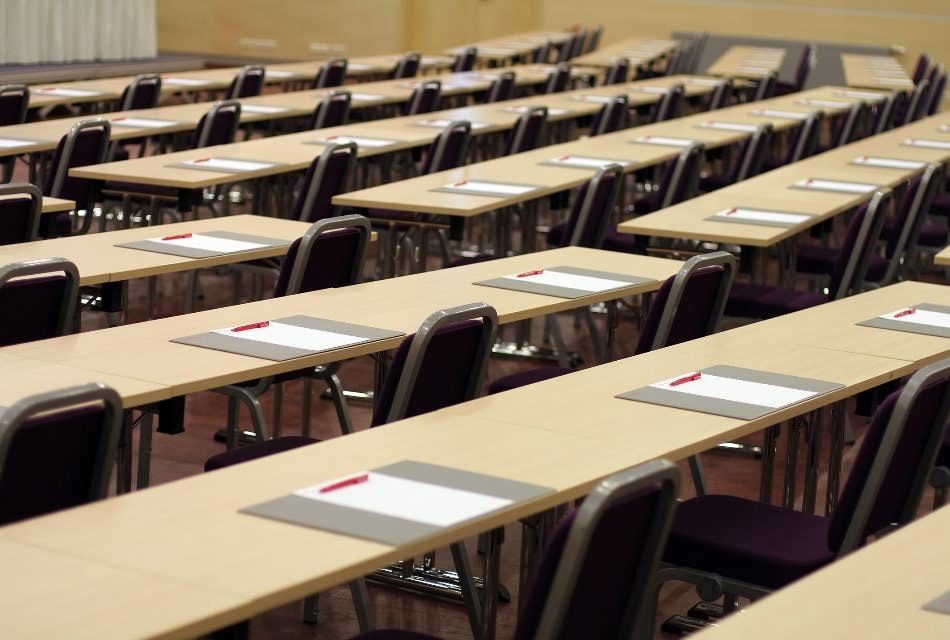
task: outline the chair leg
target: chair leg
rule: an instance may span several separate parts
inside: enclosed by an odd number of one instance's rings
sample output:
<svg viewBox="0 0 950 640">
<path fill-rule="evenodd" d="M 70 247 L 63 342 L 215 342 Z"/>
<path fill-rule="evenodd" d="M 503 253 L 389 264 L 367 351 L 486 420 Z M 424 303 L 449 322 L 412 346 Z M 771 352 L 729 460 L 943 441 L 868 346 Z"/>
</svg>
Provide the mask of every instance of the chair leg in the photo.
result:
<svg viewBox="0 0 950 640">
<path fill-rule="evenodd" d="M 355 608 L 360 632 L 367 633 L 375 629 L 375 622 L 373 610 L 369 598 L 368 590 L 364 578 L 360 578 L 349 583 L 349 585 Z"/>
<path fill-rule="evenodd" d="M 249 411 L 257 442 L 263 442 L 266 438 L 266 423 L 259 399 L 249 390 L 234 386 L 218 388 L 218 392 L 226 394 L 229 398 L 228 409 L 228 450 L 233 449 L 236 443 L 238 427 L 238 402 L 243 403 Z"/>
<path fill-rule="evenodd" d="M 273 386 L 274 399 L 273 404 L 272 431 L 274 437 L 280 437 L 283 396 L 283 384 L 280 383 Z"/>
<path fill-rule="evenodd" d="M 352 433 L 352 423 L 342 384 L 338 376 L 334 374 L 327 377 L 325 381 L 330 389 L 331 395 L 340 425 L 341 431 L 344 435 Z"/>
<path fill-rule="evenodd" d="M 302 623 L 316 625 L 317 624 L 319 609 L 319 594 L 313 594 L 306 597 L 303 604 L 303 612 Z"/>
<path fill-rule="evenodd" d="M 691 476 L 698 496 L 706 495 L 706 485 L 703 472 L 701 466 L 698 456 L 689 456 L 688 460 Z"/>
<path fill-rule="evenodd" d="M 303 381 L 301 429 L 301 434 L 305 437 L 311 437 L 311 420 L 312 398 L 312 381 L 309 377 L 305 377 Z"/>
</svg>

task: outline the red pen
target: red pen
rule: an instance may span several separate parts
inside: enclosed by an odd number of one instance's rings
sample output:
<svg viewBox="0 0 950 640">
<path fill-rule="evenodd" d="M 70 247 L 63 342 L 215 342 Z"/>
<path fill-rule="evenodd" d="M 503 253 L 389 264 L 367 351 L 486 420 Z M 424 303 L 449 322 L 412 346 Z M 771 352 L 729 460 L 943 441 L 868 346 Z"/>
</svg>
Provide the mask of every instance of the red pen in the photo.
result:
<svg viewBox="0 0 950 640">
<path fill-rule="evenodd" d="M 695 372 L 695 373 L 679 378 L 669 383 L 669 386 L 677 386 L 689 382 L 695 381 L 701 379 L 701 372 Z"/>
<path fill-rule="evenodd" d="M 736 208 L 731 208 L 725 212 L 725 215 L 732 215 L 738 212 L 738 209 Z"/>
<path fill-rule="evenodd" d="M 809 184 L 813 183 L 813 179 L 806 179 L 805 182 L 805 184 Z"/>
<path fill-rule="evenodd" d="M 196 163 L 200 163 L 208 161 L 212 159 L 210 157 L 207 157 L 203 158 L 197 159 L 192 162 Z"/>
<path fill-rule="evenodd" d="M 532 270 L 517 274 L 516 278 L 517 277 L 521 278 L 522 277 L 527 277 L 535 275 L 539 275 L 543 273 L 543 269 L 535 269 L 537 270 Z"/>
<path fill-rule="evenodd" d="M 565 155 L 557 159 L 560 161 L 566 161 L 570 159 L 572 157 L 569 155 Z"/>
<path fill-rule="evenodd" d="M 269 321 L 261 321 L 259 322 L 251 323 L 234 327 L 230 330 L 233 332 L 237 332 L 255 329 L 259 328 L 263 328 L 269 326 Z"/>
<path fill-rule="evenodd" d="M 468 183 L 468 180 L 461 180 L 453 184 L 453 186 L 458 187 L 463 186 Z"/>
<path fill-rule="evenodd" d="M 368 473 L 366 473 L 361 475 L 352 477 L 344 480 L 339 481 L 323 487 L 319 491 L 319 493 L 326 493 L 339 489 L 363 483 L 368 481 L 369 477 Z"/>
<path fill-rule="evenodd" d="M 128 118 L 122 117 L 116 117 L 118 118 L 113 118 L 112 121 L 117 122 L 123 121 L 127 119 Z"/>
<path fill-rule="evenodd" d="M 896 318 L 903 317 L 909 315 L 914 314 L 916 310 L 915 308 L 909 308 L 902 311 L 895 313 L 894 316 Z"/>
<path fill-rule="evenodd" d="M 165 241 L 170 240 L 184 239 L 192 237 L 192 233 L 184 233 L 162 237 L 161 239 Z"/>
</svg>

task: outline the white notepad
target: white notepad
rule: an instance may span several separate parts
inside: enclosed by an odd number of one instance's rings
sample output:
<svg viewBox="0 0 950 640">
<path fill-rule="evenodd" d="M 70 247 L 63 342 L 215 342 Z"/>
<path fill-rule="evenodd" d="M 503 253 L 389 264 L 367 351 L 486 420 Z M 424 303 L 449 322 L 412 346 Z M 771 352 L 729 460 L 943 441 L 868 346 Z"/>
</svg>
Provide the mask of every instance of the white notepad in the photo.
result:
<svg viewBox="0 0 950 640">
<path fill-rule="evenodd" d="M 799 120 L 804 120 L 808 118 L 809 114 L 800 112 L 789 111 L 770 109 L 758 109 L 751 111 L 751 114 L 759 116 L 781 118 Z"/>
<path fill-rule="evenodd" d="M 847 108 L 851 106 L 852 103 L 841 101 L 814 99 L 801 99 L 796 101 L 797 104 L 809 105 L 812 106 L 832 108 Z"/>
<path fill-rule="evenodd" d="M 529 111 L 532 107 L 522 106 L 511 106 L 502 108 L 502 111 L 512 113 L 516 113 L 520 114 Z M 568 114 L 568 110 L 559 108 L 548 108 L 548 115 L 551 116 Z"/>
<path fill-rule="evenodd" d="M 537 188 L 533 186 L 515 185 L 477 180 L 462 180 L 464 181 L 455 182 L 444 185 L 445 189 L 496 194 L 519 195 L 530 192 Z"/>
<path fill-rule="evenodd" d="M 920 161 L 868 156 L 861 156 L 852 161 L 853 164 L 875 167 L 909 170 L 922 168 L 927 163 Z"/>
<path fill-rule="evenodd" d="M 339 143 L 343 144 L 351 142 L 363 147 L 382 147 L 394 144 L 396 140 L 387 139 L 369 138 L 353 136 L 338 135 L 318 140 L 321 142 L 332 143 Z"/>
<path fill-rule="evenodd" d="M 36 142 L 27 140 L 14 139 L 6 138 L 0 138 L 0 148 L 12 148 L 24 146 L 29 146 L 37 143 Z"/>
<path fill-rule="evenodd" d="M 522 282 L 528 282 L 543 285 L 573 289 L 596 293 L 630 286 L 630 282 L 621 281 L 589 276 L 580 275 L 545 269 L 541 273 L 523 276 L 517 274 L 504 276 L 502 278 Z"/>
<path fill-rule="evenodd" d="M 227 171 L 251 171 L 263 169 L 275 166 L 274 163 L 252 161 L 218 158 L 210 158 L 201 160 L 188 160 L 181 163 L 185 165 L 200 167 L 211 169 L 219 169 Z"/>
<path fill-rule="evenodd" d="M 907 79 L 889 78 L 873 76 L 872 79 L 879 83 L 883 84 L 899 86 L 908 86 L 913 85 L 911 81 Z"/>
<path fill-rule="evenodd" d="M 908 308 L 907 308 L 879 316 L 879 318 L 900 322 L 946 328 L 950 328 L 950 313 L 943 313 L 929 310 L 915 309 L 913 313 L 907 314 Z"/>
<path fill-rule="evenodd" d="M 722 81 L 718 79 L 706 78 L 691 78 L 685 81 L 689 84 L 705 86 L 714 86 L 718 85 Z"/>
<path fill-rule="evenodd" d="M 361 93 L 355 92 L 351 92 L 351 99 L 358 101 L 379 101 L 384 99 L 385 97 L 377 94 Z"/>
<path fill-rule="evenodd" d="M 669 89 L 664 87 L 650 86 L 646 86 L 642 87 L 637 87 L 636 91 L 641 93 L 658 94 L 665 94 L 669 92 Z"/>
<path fill-rule="evenodd" d="M 199 234 L 193 234 L 187 238 L 174 238 L 166 240 L 161 237 L 150 238 L 146 240 L 166 245 L 171 245 L 186 248 L 206 250 L 218 253 L 234 253 L 264 248 L 270 245 Z"/>
<path fill-rule="evenodd" d="M 715 121 L 700 122 L 697 126 L 701 128 L 721 130 L 731 131 L 754 132 L 759 128 L 755 125 L 749 124 Z"/>
<path fill-rule="evenodd" d="M 242 103 L 241 107 L 243 112 L 248 113 L 255 113 L 268 114 L 284 112 L 288 111 L 288 108 L 279 106 L 257 105 Z"/>
<path fill-rule="evenodd" d="M 111 120 L 114 126 L 120 126 L 140 128 L 161 128 L 177 124 L 175 121 L 160 119 L 133 117 L 119 117 Z"/>
<path fill-rule="evenodd" d="M 712 216 L 715 218 L 721 218 L 736 221 L 747 220 L 751 222 L 772 222 L 786 224 L 791 226 L 799 224 L 809 220 L 812 216 L 800 214 L 743 208 L 732 208 L 719 211 Z"/>
<path fill-rule="evenodd" d="M 53 87 L 44 88 L 34 89 L 35 92 L 47 95 L 66 97 L 86 97 L 100 95 L 100 91 L 80 89 Z"/>
<path fill-rule="evenodd" d="M 274 78 L 283 78 L 292 77 L 298 75 L 295 73 L 290 71 L 278 70 L 274 70 L 266 69 L 266 76 Z"/>
<path fill-rule="evenodd" d="M 946 141 L 927 139 L 905 139 L 902 144 L 906 146 L 947 150 L 950 149 L 950 141 Z"/>
<path fill-rule="evenodd" d="M 741 66 L 738 70 L 744 73 L 760 75 L 764 75 L 773 71 L 772 68 L 759 67 L 747 66 Z"/>
<path fill-rule="evenodd" d="M 547 162 L 556 164 L 574 167 L 579 167 L 599 169 L 610 164 L 617 164 L 626 165 L 626 162 L 605 158 L 601 158 L 585 156 L 570 155 L 566 155 L 551 159 Z"/>
<path fill-rule="evenodd" d="M 945 124 L 939 126 L 938 129 L 941 132 L 950 132 L 950 125 Z"/>
<path fill-rule="evenodd" d="M 423 86 L 424 82 L 407 82 L 399 85 L 401 88 L 415 89 Z M 443 81 L 440 86 L 440 90 L 446 90 L 458 88 L 460 85 L 456 83 L 445 82 Z"/>
<path fill-rule="evenodd" d="M 163 79 L 163 84 L 181 86 L 200 86 L 210 84 L 210 80 L 186 78 L 169 77 Z"/>
<path fill-rule="evenodd" d="M 634 138 L 634 142 L 664 146 L 687 147 L 697 141 L 692 139 L 664 136 L 641 136 Z"/>
<path fill-rule="evenodd" d="M 231 337 L 304 350 L 317 352 L 331 350 L 365 342 L 366 338 L 286 324 L 271 321 L 268 326 L 237 331 L 232 328 L 218 329 L 212 332 Z"/>
<path fill-rule="evenodd" d="M 452 120 L 446 119 L 424 119 L 413 124 L 421 126 L 443 129 L 453 122 Z M 472 130 L 485 128 L 489 126 L 488 123 L 472 121 L 470 123 Z"/>
<path fill-rule="evenodd" d="M 376 472 L 362 472 L 296 491 L 294 495 L 313 500 L 401 519 L 437 526 L 449 526 L 469 520 L 512 504 L 513 500 L 388 475 Z M 365 475 L 367 480 L 323 493 L 319 489 Z"/>
<path fill-rule="evenodd" d="M 816 179 L 805 179 L 795 182 L 794 186 L 807 189 L 838 191 L 852 193 L 868 193 L 878 188 L 877 185 L 843 181 Z"/>
<path fill-rule="evenodd" d="M 881 100 L 887 97 L 879 93 L 869 92 L 854 90 L 838 90 L 833 93 L 840 96 L 845 97 L 875 100 Z"/>
<path fill-rule="evenodd" d="M 698 379 L 671 386 L 671 383 L 691 375 L 692 371 L 651 385 L 655 388 L 704 397 L 774 408 L 780 408 L 801 402 L 820 394 L 816 392 L 762 383 L 746 381 L 703 373 Z"/>
<path fill-rule="evenodd" d="M 372 68 L 372 66 L 368 64 L 358 63 L 348 63 L 347 68 L 349 70 L 357 71 L 368 70 Z"/>
<path fill-rule="evenodd" d="M 580 101 L 599 103 L 607 103 L 611 102 L 614 98 L 614 96 L 595 95 L 582 95 L 578 96 L 572 96 L 572 99 Z"/>
</svg>

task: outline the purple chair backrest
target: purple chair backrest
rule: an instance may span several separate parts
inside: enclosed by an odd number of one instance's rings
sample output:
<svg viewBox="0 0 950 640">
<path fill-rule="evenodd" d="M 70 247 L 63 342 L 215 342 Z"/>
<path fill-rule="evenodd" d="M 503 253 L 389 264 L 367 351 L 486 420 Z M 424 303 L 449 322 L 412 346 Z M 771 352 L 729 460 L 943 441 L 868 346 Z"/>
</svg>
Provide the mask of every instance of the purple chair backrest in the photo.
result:
<svg viewBox="0 0 950 640">
<path fill-rule="evenodd" d="M 916 121 L 922 118 L 925 113 L 928 106 L 927 101 L 929 94 L 930 82 L 925 79 L 917 83 L 914 89 L 911 93 L 907 107 L 903 124 L 908 124 Z"/>
<path fill-rule="evenodd" d="M 743 149 L 744 153 L 740 156 L 741 160 L 733 164 L 733 182 L 745 180 L 760 174 L 773 137 L 773 128 L 770 122 L 759 125 Z"/>
<path fill-rule="evenodd" d="M 16 124 L 20 124 L 26 121 L 30 96 L 29 88 L 25 85 L 19 84 L 9 84 L 0 86 L 0 126 L 4 126 Z"/>
<path fill-rule="evenodd" d="M 676 84 L 669 87 L 662 96 L 654 109 L 652 120 L 654 122 L 660 122 L 679 117 L 681 112 L 684 95 L 684 86 L 681 84 Z"/>
<path fill-rule="evenodd" d="M 842 146 L 863 138 L 867 136 L 869 132 L 869 126 L 871 111 L 870 105 L 866 102 L 860 101 L 851 106 L 843 120 L 839 119 L 840 124 L 836 134 L 832 137 L 836 146 Z"/>
<path fill-rule="evenodd" d="M 913 82 L 916 84 L 926 75 L 930 68 L 931 64 L 931 57 L 925 52 L 920 54 L 917 60 L 912 77 Z"/>
<path fill-rule="evenodd" d="M 643 638 L 643 630 L 654 621 L 644 619 L 652 580 L 667 540 L 676 504 L 679 476 L 676 466 L 663 459 L 637 466 L 605 479 L 586 497 L 580 508 L 568 515 L 554 531 L 543 553 L 535 578 L 527 591 L 514 636 L 515 640 L 572 640 L 580 638 Z"/>
<path fill-rule="evenodd" d="M 562 92 L 567 90 L 570 80 L 571 69 L 569 64 L 565 63 L 559 63 L 556 69 L 550 72 L 544 87 L 543 93 L 548 94 Z"/>
<path fill-rule="evenodd" d="M 564 63 L 576 56 L 574 52 L 578 42 L 579 34 L 576 34 L 561 43 L 557 60 L 558 63 Z"/>
<path fill-rule="evenodd" d="M 84 385 L 32 396 L 16 402 L 0 416 L 0 525 L 6 524 L 76 506 L 106 497 L 112 462 L 115 458 L 122 416 L 121 400 L 115 391 L 99 383 Z"/>
<path fill-rule="evenodd" d="M 817 149 L 820 135 L 821 125 L 824 119 L 824 113 L 821 111 L 815 111 L 810 113 L 803 123 L 798 127 L 793 135 L 793 139 L 789 146 L 789 153 L 786 163 L 796 162 L 814 155 Z"/>
<path fill-rule="evenodd" d="M 311 120 L 311 129 L 317 129 L 340 126 L 346 123 L 348 117 L 351 104 L 351 96 L 350 91 L 336 91 L 324 97 L 321 101 L 315 108 Z"/>
<path fill-rule="evenodd" d="M 416 333 L 405 338 L 394 355 L 374 408 L 372 426 L 376 426 L 454 405 L 476 397 L 481 387 L 498 322 L 495 310 L 487 304 L 475 303 L 436 312 L 428 317 Z"/>
<path fill-rule="evenodd" d="M 942 73 L 937 76 L 930 93 L 927 102 L 926 115 L 934 115 L 938 111 L 944 95 L 947 81 L 947 73 Z"/>
<path fill-rule="evenodd" d="M 520 116 L 508 136 L 505 155 L 520 153 L 531 150 L 543 145 L 547 132 L 547 108 L 543 106 L 531 107 Z"/>
<path fill-rule="evenodd" d="M 717 110 L 728 106 L 734 95 L 734 84 L 732 78 L 722 78 L 716 85 L 707 104 L 707 111 Z"/>
<path fill-rule="evenodd" d="M 304 236 L 294 241 L 283 259 L 275 288 L 274 297 L 279 297 L 331 288 L 343 287 L 358 283 L 360 279 L 371 228 L 369 220 L 362 216 L 354 214 L 332 218 L 326 218 L 313 223 Z"/>
<path fill-rule="evenodd" d="M 586 41 L 584 53 L 589 53 L 595 51 L 599 46 L 603 33 L 604 27 L 601 25 L 591 31 Z"/>
<path fill-rule="evenodd" d="M 78 297 L 79 277 L 78 270 L 73 263 L 63 258 L 49 258 L 9 264 L 0 268 L 0 343 L 1 347 L 66 335 L 73 332 L 75 309 Z"/>
<path fill-rule="evenodd" d="M 665 208 L 694 197 L 697 193 L 702 159 L 706 148 L 700 143 L 694 143 L 679 153 L 676 160 L 669 164 L 660 182 L 659 190 L 662 195 L 659 208 Z"/>
<path fill-rule="evenodd" d="M 464 164 L 468 152 L 471 136 L 471 124 L 466 121 L 458 120 L 449 123 L 440 133 L 427 149 L 421 165 L 421 174 L 434 173 L 458 167 Z"/>
<path fill-rule="evenodd" d="M 225 100 L 216 103 L 200 118 L 192 137 L 192 148 L 199 148 L 232 143 L 234 139 L 241 117 L 241 103 L 236 100 Z"/>
<path fill-rule="evenodd" d="M 950 360 L 945 359 L 916 372 L 904 388 L 889 395 L 876 410 L 854 462 L 828 529 L 828 548 L 842 556 L 860 546 L 868 536 L 878 533 L 894 524 L 903 525 L 914 518 L 919 501 L 945 433 L 950 413 Z"/>
<path fill-rule="evenodd" d="M 403 56 L 397 63 L 393 72 L 393 79 L 411 78 L 417 75 L 419 71 L 421 60 L 420 54 L 416 52 L 411 52 Z"/>
<path fill-rule="evenodd" d="M 292 213 L 292 219 L 310 222 L 314 222 L 335 216 L 338 208 L 332 204 L 332 198 L 336 195 L 348 192 L 355 167 L 358 150 L 356 143 L 349 142 L 339 144 L 327 145 L 318 157 L 311 162 L 301 181 L 300 188 Z"/>
<path fill-rule="evenodd" d="M 753 99 L 755 101 L 760 101 L 774 97 L 777 89 L 777 74 L 774 72 L 770 72 L 763 75 L 758 84 Z"/>
<path fill-rule="evenodd" d="M 606 134 L 629 127 L 629 104 L 627 94 L 621 94 L 611 98 L 609 102 L 605 103 L 594 117 L 590 129 L 590 137 Z"/>
<path fill-rule="evenodd" d="M 582 30 L 576 34 L 571 44 L 571 51 L 569 59 L 575 58 L 583 54 L 585 49 L 585 45 L 587 40 L 588 34 L 587 30 Z"/>
<path fill-rule="evenodd" d="M 846 234 L 833 264 L 829 286 L 829 300 L 837 300 L 860 292 L 864 284 L 870 257 L 875 251 L 887 212 L 892 200 L 892 193 L 888 188 L 876 191 L 869 202 L 860 206 L 850 221 Z"/>
<path fill-rule="evenodd" d="M 454 62 L 451 68 L 452 72 L 464 72 L 471 71 L 474 67 L 477 57 L 477 47 L 468 47 L 455 56 Z"/>
<path fill-rule="evenodd" d="M 628 58 L 619 58 L 609 67 L 605 75 L 604 85 L 621 84 L 628 82 L 630 74 L 630 63 Z"/>
<path fill-rule="evenodd" d="M 43 195 L 39 188 L 29 183 L 9 183 L 0 186 L 0 196 L 7 196 L 0 199 L 0 219 L 3 223 L 0 227 L 0 246 L 32 241 L 37 238 L 42 210 L 42 203 Z"/>
<path fill-rule="evenodd" d="M 324 63 L 316 75 L 311 85 L 313 89 L 338 87 L 344 84 L 348 65 L 346 58 L 337 58 Z"/>
<path fill-rule="evenodd" d="M 816 49 L 815 45 L 807 44 L 803 49 L 797 66 L 793 84 L 793 92 L 801 91 L 804 87 L 811 70 L 815 63 Z"/>
<path fill-rule="evenodd" d="M 157 107 L 161 96 L 162 81 L 160 76 L 156 74 L 139 74 L 124 89 L 115 107 L 115 111 L 124 111 L 138 109 L 147 109 Z"/>
<path fill-rule="evenodd" d="M 74 200 L 77 204 L 77 209 L 88 209 L 95 194 L 95 186 L 93 181 L 69 176 L 68 171 L 73 168 L 102 163 L 105 159 L 111 132 L 111 124 L 103 119 L 78 121 L 59 142 L 55 150 L 48 169 L 43 192 L 48 196 Z"/>
<path fill-rule="evenodd" d="M 415 87 L 407 103 L 405 115 L 415 115 L 427 113 L 434 111 L 438 108 L 441 92 L 441 82 L 437 80 L 428 80 Z"/>
<path fill-rule="evenodd" d="M 551 54 L 552 45 L 551 41 L 546 41 L 544 44 L 536 48 L 532 55 L 532 63 L 545 64 L 549 63 Z"/>
<path fill-rule="evenodd" d="M 231 100 L 249 97 L 258 96 L 262 93 L 264 85 L 265 71 L 264 67 L 260 65 L 247 65 L 236 75 L 232 81 L 226 94 L 226 99 Z"/>
<path fill-rule="evenodd" d="M 895 114 L 899 111 L 906 108 L 906 94 L 902 92 L 895 92 L 888 95 L 873 107 L 875 119 L 873 126 L 873 133 L 876 134 L 890 130 L 894 125 Z"/>
<path fill-rule="evenodd" d="M 491 103 L 509 100 L 513 98 L 515 87 L 516 73 L 509 71 L 501 73 L 490 85 L 486 102 Z"/>
<path fill-rule="evenodd" d="M 689 53 L 689 45 L 686 43 L 682 43 L 670 53 L 666 60 L 666 65 L 663 74 L 667 76 L 676 75 L 682 63 L 681 61 L 688 57 Z"/>
<path fill-rule="evenodd" d="M 885 247 L 885 254 L 890 260 L 884 282 L 889 283 L 895 282 L 902 264 L 902 259 L 909 249 L 915 247 L 922 226 L 936 196 L 943 190 L 945 177 L 942 165 L 930 162 L 921 174 L 914 177 L 904 192 L 899 205 L 894 227 L 887 239 Z"/>
<path fill-rule="evenodd" d="M 606 230 L 623 183 L 623 168 L 618 164 L 612 163 L 600 169 L 588 182 L 581 186 L 576 195 L 558 246 L 578 246 L 592 248 L 601 248 Z"/>
<path fill-rule="evenodd" d="M 708 254 L 697 255 L 688 260 L 676 275 L 667 279 L 657 293 L 641 329 L 635 351 L 636 355 L 710 335 L 716 332 L 720 323 L 736 272 L 736 258 L 729 253 L 720 251 Z"/>
</svg>

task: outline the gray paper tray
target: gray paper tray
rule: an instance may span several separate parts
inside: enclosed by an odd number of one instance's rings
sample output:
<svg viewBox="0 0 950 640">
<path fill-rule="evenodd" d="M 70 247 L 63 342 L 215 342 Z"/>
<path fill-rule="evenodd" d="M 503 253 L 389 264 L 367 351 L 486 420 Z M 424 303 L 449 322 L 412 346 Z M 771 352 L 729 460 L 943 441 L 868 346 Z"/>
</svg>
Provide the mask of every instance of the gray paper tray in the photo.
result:
<svg viewBox="0 0 950 640">
<path fill-rule="evenodd" d="M 125 243 L 119 243 L 114 246 L 190 258 L 205 258 L 228 254 L 226 253 L 166 244 L 149 240 L 142 240 Z M 203 235 L 267 245 L 272 247 L 287 246 L 291 243 L 286 240 L 237 233 L 218 230 L 220 231 L 207 231 L 195 232 L 199 235 Z"/>
<path fill-rule="evenodd" d="M 580 298 L 597 294 L 587 291 L 535 283 L 502 277 L 477 282 L 473 284 L 570 299 Z M 567 266 L 549 267 L 544 270 L 623 281 L 632 285 L 655 281 L 653 279 L 627 274 L 621 274 Z"/>
<path fill-rule="evenodd" d="M 903 322 L 895 320 L 876 317 L 857 323 L 857 325 L 885 329 L 893 330 L 932 336 L 950 338 L 950 329 L 936 326 Z M 933 304 L 922 303 L 913 306 L 917 309 L 946 313 L 950 313 L 950 306 L 946 306 Z"/>
</svg>

